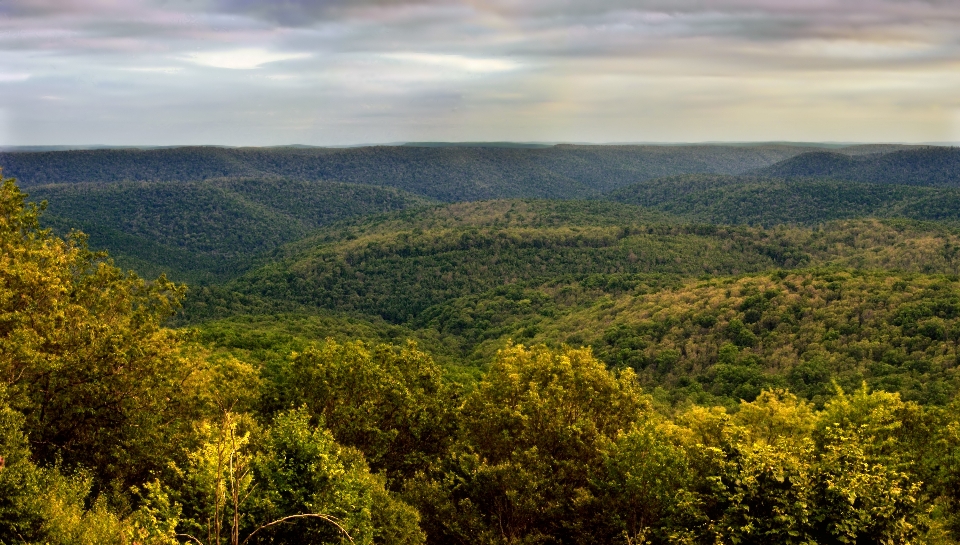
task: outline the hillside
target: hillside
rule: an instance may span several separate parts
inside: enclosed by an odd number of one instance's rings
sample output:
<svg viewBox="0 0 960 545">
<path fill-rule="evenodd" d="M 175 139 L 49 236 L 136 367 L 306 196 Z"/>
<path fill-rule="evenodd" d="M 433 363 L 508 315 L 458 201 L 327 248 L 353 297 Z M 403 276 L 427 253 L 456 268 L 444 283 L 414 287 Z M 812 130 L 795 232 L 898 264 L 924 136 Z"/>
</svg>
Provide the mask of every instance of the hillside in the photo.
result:
<svg viewBox="0 0 960 545">
<path fill-rule="evenodd" d="M 364 337 L 376 330 L 418 338 L 443 360 L 482 363 L 512 342 L 593 346 L 598 357 L 612 367 L 634 367 L 646 387 L 661 391 L 665 400 L 728 404 L 756 397 L 763 388 L 785 388 L 819 403 L 829 396 L 834 379 L 845 388 L 857 388 L 861 381 L 924 403 L 945 403 L 960 387 L 960 377 L 955 372 L 960 325 L 960 233 L 929 223 L 872 220 L 834 221 L 814 229 L 778 227 L 774 229 L 683 224 L 636 208 L 603 202 L 495 201 L 449 205 L 340 225 L 281 248 L 274 262 L 221 287 L 198 288 L 188 296 L 185 318 L 199 324 L 214 317 L 208 338 L 224 347 L 280 351 L 298 335 L 271 342 L 242 324 L 269 315 L 264 324 L 300 323 L 313 312 L 326 319 L 321 329 L 338 338 L 366 323 Z"/>
<path fill-rule="evenodd" d="M 576 281 L 593 278 L 602 285 L 632 285 L 639 275 L 682 276 L 723 275 L 832 263 L 852 267 L 882 268 L 922 272 L 957 272 L 960 242 L 952 232 L 929 226 L 868 221 L 831 224 L 824 229 L 730 227 L 681 224 L 677 219 L 630 206 L 604 202 L 493 201 L 450 205 L 373 220 L 367 219 L 319 231 L 316 235 L 284 247 L 274 255 L 277 261 L 232 282 L 220 290 L 196 292 L 187 313 L 197 317 L 227 314 L 262 305 L 275 310 L 318 308 L 378 316 L 398 324 L 415 320 L 429 308 L 462 296 L 479 294 L 506 284 L 523 286 Z"/>
<path fill-rule="evenodd" d="M 690 225 L 632 207 L 603 202 L 495 201 L 449 205 L 340 225 L 281 248 L 274 262 L 221 287 L 198 288 L 188 296 L 185 319 L 198 323 L 215 318 L 207 338 L 223 347 L 277 350 L 276 359 L 297 335 L 272 342 L 242 324 L 269 315 L 264 324 L 299 323 L 315 312 L 327 324 L 319 328 L 338 338 L 366 323 L 364 336 L 375 330 L 418 338 L 443 360 L 482 363 L 512 342 L 593 346 L 598 357 L 612 367 L 633 367 L 648 388 L 661 391 L 665 400 L 728 404 L 755 397 L 763 388 L 785 388 L 819 403 L 829 396 L 834 379 L 845 388 L 857 388 L 861 381 L 924 403 L 945 403 L 960 387 L 960 377 L 955 372 L 960 325 L 960 233 L 931 223 L 870 220 L 834 221 L 815 228 L 761 228 Z"/>
<path fill-rule="evenodd" d="M 885 153 L 854 156 L 834 152 L 816 151 L 798 155 L 771 166 L 754 171 L 758 175 L 776 177 L 816 177 L 865 182 L 907 185 L 960 187 L 960 148 L 950 147 L 923 147 L 925 148 L 901 150 Z"/>
<path fill-rule="evenodd" d="M 580 277 L 591 274 L 656 272 L 676 274 L 733 273 L 794 264 L 804 258 L 796 247 L 770 246 L 766 236 L 735 228 L 715 236 L 716 228 L 674 226 L 663 222 L 663 215 L 647 214 L 637 207 L 602 202 L 490 201 L 481 203 L 462 203 L 380 219 L 359 221 L 350 228 L 338 226 L 284 248 L 275 255 L 277 261 L 227 285 L 226 289 L 287 305 L 292 304 L 377 315 L 394 322 L 408 321 L 430 306 L 451 298 L 481 291 L 503 284 L 559 277 Z"/>
<path fill-rule="evenodd" d="M 23 188 L 45 184 L 135 181 L 197 181 L 215 178 L 276 176 L 300 180 L 324 180 L 389 186 L 447 202 L 509 198 L 583 198 L 638 181 L 677 174 L 700 173 L 738 174 L 765 167 L 811 148 L 785 145 L 744 146 L 708 145 L 686 146 L 597 146 L 559 145 L 545 148 L 384 146 L 342 149 L 312 148 L 227 148 L 201 147 L 143 150 L 117 149 L 22 153 L 0 153 L 0 163 L 5 175 L 16 177 Z"/>
<path fill-rule="evenodd" d="M 125 274 L 75 238 L 62 240 L 40 226 L 39 212 L 9 180 L 0 189 L 0 376 L 0 538 L 0 542 L 166 544 L 229 530 L 270 543 L 348 542 L 406 545 L 542 543 L 673 543 L 682 535 L 692 543 L 833 543 L 846 536 L 856 543 L 957 543 L 960 441 L 960 231 L 943 223 L 871 218 L 772 228 L 699 224 L 658 210 L 610 201 L 504 200 L 440 205 L 385 188 L 269 179 L 41 186 L 60 210 L 142 241 L 163 240 L 157 259 L 171 259 L 170 251 L 256 269 L 229 282 L 191 287 Z M 650 185 L 666 196 L 694 195 L 687 178 Z M 186 312 L 170 322 L 187 290 Z"/>
<path fill-rule="evenodd" d="M 319 227 L 359 215 L 372 214 L 427 204 L 426 200 L 394 189 L 328 182 L 309 182 L 279 179 L 246 178 L 191 182 L 127 182 L 104 184 L 62 184 L 31 187 L 28 191 L 32 199 L 49 201 L 43 222 L 63 233 L 75 228 L 89 235 L 91 247 L 109 249 L 119 265 L 153 277 L 162 271 L 179 281 L 206 282 L 231 276 L 250 267 L 255 260 L 282 244 L 302 238 Z"/>
<path fill-rule="evenodd" d="M 820 404 L 832 394 L 831 381 L 853 391 L 865 380 L 871 388 L 895 392 L 922 403 L 946 404 L 960 389 L 960 349 L 960 285 L 955 276 L 896 274 L 829 268 L 682 280 L 663 284 L 639 278 L 624 288 L 611 290 L 595 280 L 495 289 L 440 305 L 426 312 L 418 324 L 473 343 L 474 356 L 484 362 L 510 339 L 531 344 L 592 346 L 597 356 L 611 366 L 635 368 L 647 388 L 660 391 L 674 402 L 692 397 L 702 403 L 733 403 L 740 399 L 753 400 L 763 389 L 784 388 Z"/>
<path fill-rule="evenodd" d="M 883 218 L 899 217 L 920 220 L 957 222 L 960 218 L 960 188 L 930 187 L 800 178 L 788 179 L 763 177 L 694 175 L 645 181 L 618 189 L 605 196 L 610 200 L 642 206 L 681 217 L 688 221 L 729 224 L 760 224 L 770 226 L 780 224 L 796 224 L 811 225 L 833 220 L 870 217 Z"/>
</svg>

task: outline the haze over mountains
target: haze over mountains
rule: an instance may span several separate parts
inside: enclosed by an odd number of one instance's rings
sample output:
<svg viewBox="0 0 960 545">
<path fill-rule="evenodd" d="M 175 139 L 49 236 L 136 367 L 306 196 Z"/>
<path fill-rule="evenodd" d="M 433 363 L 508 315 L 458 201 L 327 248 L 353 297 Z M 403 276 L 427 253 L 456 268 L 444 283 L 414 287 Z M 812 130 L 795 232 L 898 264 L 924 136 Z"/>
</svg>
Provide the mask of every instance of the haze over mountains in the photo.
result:
<svg viewBox="0 0 960 545">
<path fill-rule="evenodd" d="M 0 153 L 0 162 L 8 175 L 16 177 L 23 187 L 49 184 L 132 181 L 194 181 L 226 177 L 276 176 L 304 180 L 322 180 L 392 186 L 446 202 L 500 198 L 587 198 L 630 183 L 679 174 L 742 174 L 773 165 L 783 160 L 810 151 L 810 147 L 772 144 L 751 146 L 706 145 L 674 146 L 600 146 L 558 145 L 545 148 L 380 146 L 363 148 L 225 148 L 201 147 L 143 150 L 82 150 L 62 152 Z M 860 154 L 873 148 L 856 146 L 850 152 Z"/>
</svg>

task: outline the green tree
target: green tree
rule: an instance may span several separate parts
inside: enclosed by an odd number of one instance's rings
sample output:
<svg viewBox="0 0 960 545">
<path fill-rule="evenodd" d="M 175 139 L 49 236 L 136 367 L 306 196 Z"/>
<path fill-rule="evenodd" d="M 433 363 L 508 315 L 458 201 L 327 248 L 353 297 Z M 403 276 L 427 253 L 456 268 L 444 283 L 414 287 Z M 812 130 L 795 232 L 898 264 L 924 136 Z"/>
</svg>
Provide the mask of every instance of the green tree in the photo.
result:
<svg viewBox="0 0 960 545">
<path fill-rule="evenodd" d="M 390 479 L 404 479 L 425 468 L 447 454 L 455 425 L 454 412 L 457 402 L 457 389 L 444 380 L 443 369 L 413 343 L 403 347 L 378 345 L 371 348 L 361 342 L 341 344 L 329 339 L 324 343 L 294 354 L 292 364 L 292 383 L 295 402 L 305 404 L 316 418 L 327 425 L 338 442 L 361 450 L 374 471 L 385 471 Z"/>
<path fill-rule="evenodd" d="M 189 427 L 187 394 L 195 364 L 182 349 L 180 334 L 161 325 L 176 307 L 184 289 L 161 277 L 152 283 L 113 267 L 102 255 L 89 252 L 81 234 L 61 240 L 37 225 L 41 207 L 25 204 L 25 197 L 11 180 L 4 180 L 0 189 L 0 382 L 7 387 L 10 405 L 24 416 L 23 428 L 31 444 L 33 457 L 47 464 L 58 459 L 69 468 L 84 465 L 94 470 L 100 484 L 116 479 L 128 485 L 143 481 L 150 470 L 162 466 L 172 452 L 173 438 Z"/>
<path fill-rule="evenodd" d="M 219 421 L 201 424 L 203 443 L 188 455 L 189 464 L 180 471 L 180 483 L 171 490 L 186 508 L 179 522 L 179 536 L 208 545 L 227 543 L 238 545 L 250 543 L 347 542 L 362 544 L 415 545 L 423 542 L 417 511 L 385 490 L 383 477 L 371 474 L 360 451 L 337 444 L 328 430 L 310 425 L 311 415 L 301 408 L 278 415 L 270 428 L 262 431 L 249 416 L 226 412 Z"/>
<path fill-rule="evenodd" d="M 464 402 L 461 411 L 463 433 L 455 454 L 446 464 L 444 473 L 414 492 L 421 498 L 432 498 L 433 505 L 421 511 L 430 514 L 431 537 L 440 542 L 538 543 L 551 542 L 585 543 L 604 537 L 592 535 L 603 508 L 596 500 L 591 479 L 602 472 L 604 451 L 644 413 L 650 410 L 650 403 L 637 386 L 633 370 L 627 369 L 618 375 L 611 372 L 586 349 L 551 349 L 541 346 L 530 348 L 518 345 L 501 350 L 486 375 Z"/>
<path fill-rule="evenodd" d="M 629 545 L 677 540 L 685 534 L 685 526 L 697 518 L 696 497 L 690 490 L 691 473 L 686 451 L 683 447 L 683 429 L 670 422 L 656 417 L 649 417 L 638 423 L 620 436 L 605 458 L 605 469 L 600 486 L 599 500 L 609 515 L 610 536 Z"/>
</svg>

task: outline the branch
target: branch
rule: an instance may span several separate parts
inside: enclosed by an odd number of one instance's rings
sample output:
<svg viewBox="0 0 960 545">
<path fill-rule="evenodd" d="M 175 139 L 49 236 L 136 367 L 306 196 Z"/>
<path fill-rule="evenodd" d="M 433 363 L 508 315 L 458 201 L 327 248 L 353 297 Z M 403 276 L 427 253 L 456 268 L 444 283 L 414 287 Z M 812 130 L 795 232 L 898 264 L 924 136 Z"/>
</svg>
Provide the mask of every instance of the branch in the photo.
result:
<svg viewBox="0 0 960 545">
<path fill-rule="evenodd" d="M 177 533 L 179 534 L 174 534 L 174 537 L 183 537 L 187 538 L 200 545 L 205 545 L 200 540 L 193 536 L 189 534 L 181 534 Z"/>
<path fill-rule="evenodd" d="M 286 516 L 268 523 L 261 525 L 245 538 L 241 545 L 245 545 L 251 538 L 261 530 L 295 519 L 306 518 L 318 518 L 334 525 L 341 532 L 346 536 L 350 543 L 354 543 L 354 541 L 348 532 L 338 523 L 336 518 L 328 515 L 322 514 L 306 513 L 308 514 L 299 514 Z"/>
</svg>

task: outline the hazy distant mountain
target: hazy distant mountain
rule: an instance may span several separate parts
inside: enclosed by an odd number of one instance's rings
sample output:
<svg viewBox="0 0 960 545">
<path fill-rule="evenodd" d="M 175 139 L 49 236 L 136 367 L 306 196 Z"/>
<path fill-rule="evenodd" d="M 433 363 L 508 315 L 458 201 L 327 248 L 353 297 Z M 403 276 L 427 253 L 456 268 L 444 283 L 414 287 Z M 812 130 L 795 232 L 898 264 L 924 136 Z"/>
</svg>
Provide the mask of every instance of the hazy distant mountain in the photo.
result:
<svg viewBox="0 0 960 545">
<path fill-rule="evenodd" d="M 154 276 L 165 270 L 178 280 L 206 281 L 232 275 L 250 266 L 255 259 L 282 244 L 304 237 L 319 227 L 344 219 L 428 204 L 428 200 L 391 188 L 338 183 L 256 178 L 213 180 L 201 182 L 131 182 L 45 185 L 26 188 L 31 200 L 48 200 L 48 207 L 42 218 L 43 223 L 63 233 L 73 229 L 81 230 L 90 236 L 90 244 L 97 249 L 108 249 L 124 268 L 133 268 L 146 276 Z"/>
<path fill-rule="evenodd" d="M 757 174 L 775 177 L 817 177 L 876 183 L 885 183 L 907 185 L 945 186 L 960 187 L 960 147 L 923 147 L 886 153 L 855 156 L 842 153 L 819 151 L 800 154 L 769 167 L 757 170 Z"/>
<path fill-rule="evenodd" d="M 811 149 L 803 146 L 777 145 L 605 146 L 559 145 L 545 148 L 444 146 L 440 147 L 388 146 L 337 149 L 325 148 L 237 148 L 191 147 L 149 150 L 126 149 L 88 150 L 26 153 L 0 153 L 0 163 L 5 175 L 17 177 L 23 187 L 55 183 L 142 181 L 196 181 L 214 178 L 276 176 L 301 180 L 325 180 L 395 187 L 442 201 L 463 201 L 502 198 L 589 198 L 618 187 L 648 179 L 690 173 L 738 174 L 768 166 Z"/>
<path fill-rule="evenodd" d="M 960 221 L 960 188 L 946 187 L 930 187 L 806 178 L 791 179 L 741 176 L 690 175 L 642 182 L 621 188 L 609 194 L 608 199 L 627 204 L 632 204 L 679 216 L 689 221 L 732 224 L 816 224 L 832 220 L 868 217 L 899 218 L 938 221 Z"/>
</svg>

